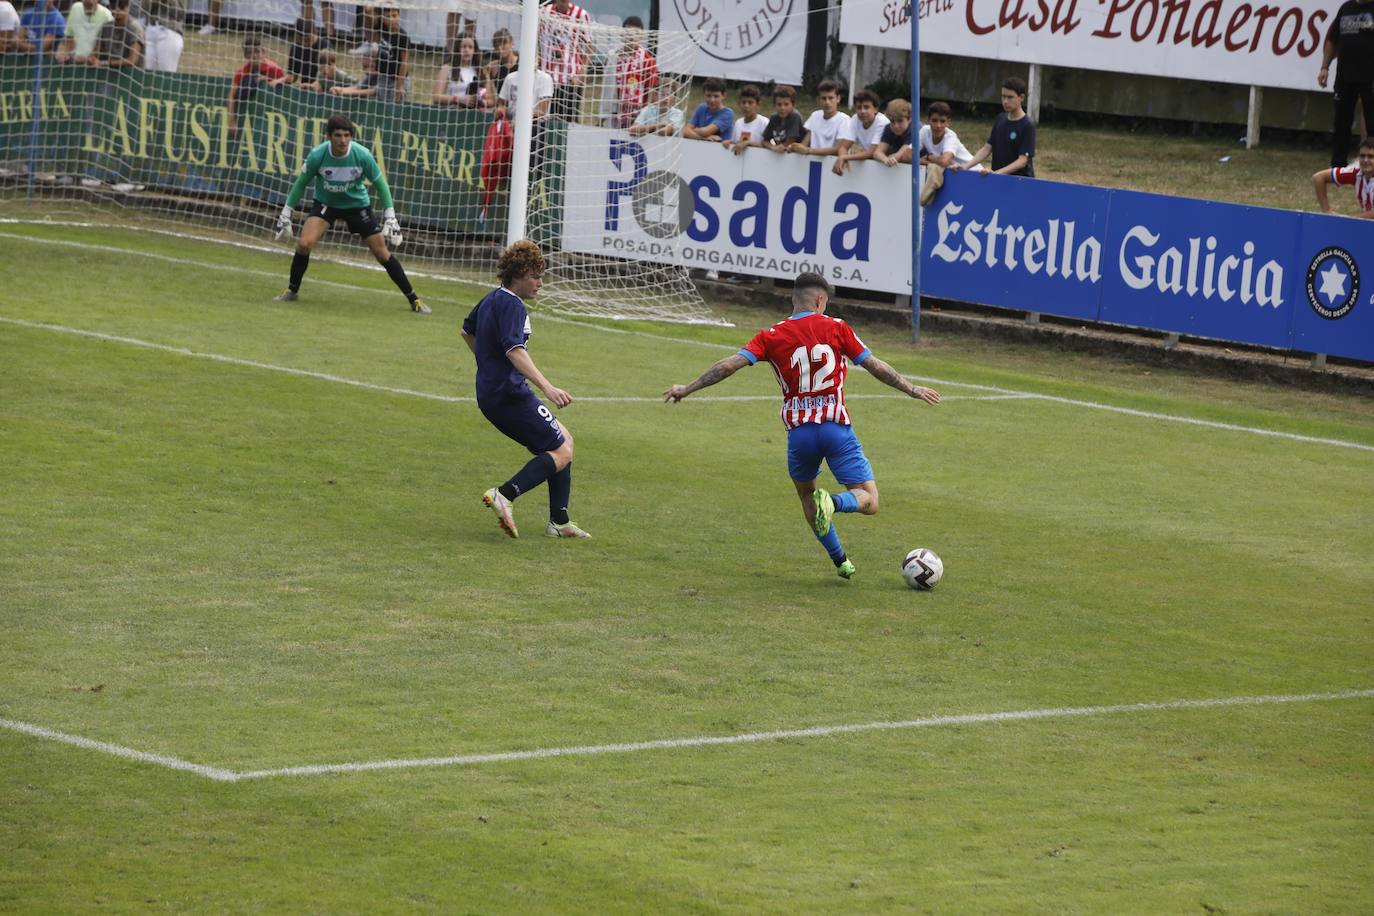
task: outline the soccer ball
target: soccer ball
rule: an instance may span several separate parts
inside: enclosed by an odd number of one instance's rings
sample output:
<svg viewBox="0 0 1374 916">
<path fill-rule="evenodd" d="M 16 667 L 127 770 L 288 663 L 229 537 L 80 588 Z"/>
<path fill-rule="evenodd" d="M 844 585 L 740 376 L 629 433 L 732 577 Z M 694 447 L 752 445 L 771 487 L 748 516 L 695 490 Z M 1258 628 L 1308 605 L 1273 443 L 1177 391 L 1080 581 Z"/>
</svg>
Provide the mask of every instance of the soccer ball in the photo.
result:
<svg viewBox="0 0 1374 916">
<path fill-rule="evenodd" d="M 907 554 L 902 565 L 902 575 L 908 586 L 917 590 L 932 590 L 942 577 L 944 567 L 941 558 L 931 550 L 924 548 L 917 548 Z"/>
</svg>

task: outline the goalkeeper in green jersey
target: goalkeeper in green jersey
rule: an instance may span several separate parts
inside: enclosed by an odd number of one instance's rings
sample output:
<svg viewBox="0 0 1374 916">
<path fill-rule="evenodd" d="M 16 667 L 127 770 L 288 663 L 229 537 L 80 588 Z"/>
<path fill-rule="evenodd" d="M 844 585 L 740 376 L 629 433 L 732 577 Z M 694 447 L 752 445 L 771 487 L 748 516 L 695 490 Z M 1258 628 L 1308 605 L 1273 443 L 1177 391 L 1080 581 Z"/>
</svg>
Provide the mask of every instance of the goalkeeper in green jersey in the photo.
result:
<svg viewBox="0 0 1374 916">
<path fill-rule="evenodd" d="M 307 157 L 301 172 L 291 187 L 287 201 L 276 224 L 276 238 L 292 235 L 292 213 L 311 181 L 315 182 L 314 203 L 303 225 L 292 262 L 288 289 L 275 298 L 283 302 L 295 301 L 314 247 L 336 220 L 343 219 L 350 231 L 360 237 L 409 302 L 412 311 L 428 315 L 431 310 L 414 291 L 398 259 L 391 254 L 388 245 L 399 246 L 403 240 L 388 184 L 371 152 L 352 140 L 356 132 L 348 117 L 334 115 L 327 122 L 328 141 L 314 148 Z M 384 209 L 384 218 L 379 226 L 365 181 L 372 184 Z"/>
</svg>

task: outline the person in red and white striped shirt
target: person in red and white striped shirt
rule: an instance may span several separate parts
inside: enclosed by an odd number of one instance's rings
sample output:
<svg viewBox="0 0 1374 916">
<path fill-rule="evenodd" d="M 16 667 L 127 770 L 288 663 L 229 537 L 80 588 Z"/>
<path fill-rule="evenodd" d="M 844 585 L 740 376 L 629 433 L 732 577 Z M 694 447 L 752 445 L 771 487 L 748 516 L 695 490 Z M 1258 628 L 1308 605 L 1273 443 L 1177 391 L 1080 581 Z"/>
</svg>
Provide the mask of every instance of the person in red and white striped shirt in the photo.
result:
<svg viewBox="0 0 1374 916">
<path fill-rule="evenodd" d="M 913 384 L 871 353 L 845 321 L 824 315 L 833 288 L 820 274 L 807 272 L 796 277 L 792 297 L 794 315 L 758 333 L 743 349 L 713 365 L 688 385 L 673 385 L 664 392 L 665 401 L 677 402 L 696 391 L 719 382 L 744 367 L 763 359 L 771 364 L 783 392 L 781 417 L 788 432 L 788 467 L 807 520 L 843 578 L 851 578 L 856 570 L 842 548 L 832 521 L 833 512 L 857 512 L 871 516 L 878 512 L 878 493 L 870 465 L 851 426 L 843 389 L 849 359 L 879 380 L 913 398 L 937 405 L 941 398 L 935 390 Z M 833 495 L 815 486 L 823 460 L 845 490 Z"/>
<path fill-rule="evenodd" d="M 1313 175 L 1313 182 L 1317 200 L 1323 213 L 1332 213 L 1328 197 L 1327 184 L 1353 185 L 1360 209 L 1359 218 L 1374 218 L 1374 138 L 1366 138 L 1360 143 L 1358 163 L 1339 168 L 1322 169 Z"/>
<path fill-rule="evenodd" d="M 650 90 L 659 85 L 659 74 L 655 58 L 642 44 L 643 36 L 643 23 L 639 16 L 629 16 L 623 22 L 624 34 L 622 46 L 616 58 L 615 69 L 617 107 L 611 127 L 626 128 L 632 125 L 640 111 L 646 106 L 650 97 Z"/>
<path fill-rule="evenodd" d="M 551 74 L 555 86 L 551 112 L 552 117 L 575 122 L 580 112 L 586 67 L 592 51 L 590 32 L 591 18 L 585 9 L 567 0 L 555 0 L 551 3 L 542 7 L 539 40 L 539 67 Z"/>
</svg>

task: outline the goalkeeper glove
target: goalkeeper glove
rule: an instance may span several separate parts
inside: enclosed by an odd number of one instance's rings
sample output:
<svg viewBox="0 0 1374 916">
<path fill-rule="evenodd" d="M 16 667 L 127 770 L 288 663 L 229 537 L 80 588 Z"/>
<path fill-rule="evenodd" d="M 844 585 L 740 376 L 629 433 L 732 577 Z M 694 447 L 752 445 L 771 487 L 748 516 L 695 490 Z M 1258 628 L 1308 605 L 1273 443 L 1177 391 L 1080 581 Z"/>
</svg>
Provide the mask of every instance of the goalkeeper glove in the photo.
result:
<svg viewBox="0 0 1374 916">
<path fill-rule="evenodd" d="M 282 211 L 275 224 L 275 238 L 280 239 L 284 236 L 290 238 L 294 237 L 292 223 L 293 209 L 288 206 L 284 206 Z"/>
<path fill-rule="evenodd" d="M 383 233 L 385 241 L 392 249 L 402 245 L 403 239 L 401 229 L 393 208 L 387 208 L 384 212 Z"/>
</svg>

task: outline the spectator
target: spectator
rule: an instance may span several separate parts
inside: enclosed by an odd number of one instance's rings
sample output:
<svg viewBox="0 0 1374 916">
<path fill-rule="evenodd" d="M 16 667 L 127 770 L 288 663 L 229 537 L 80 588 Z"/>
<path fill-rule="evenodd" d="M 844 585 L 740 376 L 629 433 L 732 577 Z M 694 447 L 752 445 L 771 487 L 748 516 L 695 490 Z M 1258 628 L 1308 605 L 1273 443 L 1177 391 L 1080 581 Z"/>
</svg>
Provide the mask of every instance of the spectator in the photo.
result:
<svg viewBox="0 0 1374 916">
<path fill-rule="evenodd" d="M 296 21 L 288 54 L 287 74 L 283 82 L 301 87 L 317 78 L 319 71 L 320 41 L 313 20 L 302 18 Z"/>
<path fill-rule="evenodd" d="M 208 0 L 208 15 L 206 24 L 199 29 L 199 35 L 210 35 L 216 33 L 220 25 L 220 13 L 222 0 Z"/>
<path fill-rule="evenodd" d="M 370 4 L 364 4 L 357 7 L 357 18 L 355 22 L 355 35 L 360 38 L 360 43 L 347 53 L 351 56 L 356 56 L 360 57 L 374 55 L 378 49 L 379 37 L 381 26 L 382 11 L 381 7 Z"/>
<path fill-rule="evenodd" d="M 967 163 L 955 163 L 949 167 L 954 170 L 963 170 L 980 164 L 991 155 L 991 173 L 1034 177 L 1033 160 L 1035 154 L 1036 126 L 1023 108 L 1027 86 L 1019 77 L 1009 77 L 1002 83 L 1001 96 L 1003 113 L 998 115 L 987 141 Z"/>
<path fill-rule="evenodd" d="M 947 168 L 956 163 L 966 165 L 972 160 L 972 156 L 954 131 L 949 127 L 951 115 L 949 106 L 945 102 L 937 101 L 928 106 L 928 124 L 920 129 L 918 142 L 919 154 L 919 164 Z"/>
<path fill-rule="evenodd" d="M 535 102 L 533 112 L 533 118 L 536 124 L 550 113 L 552 101 L 555 96 L 554 82 L 551 74 L 539 68 L 534 75 Z M 517 106 L 519 69 L 511 71 L 503 82 L 498 95 L 499 105 L 505 108 L 510 117 L 514 118 Z"/>
<path fill-rule="evenodd" d="M 400 12 L 399 7 L 391 6 L 383 9 L 375 59 L 376 96 L 380 99 L 390 101 L 401 101 L 405 97 L 410 66 L 410 40 L 400 23 Z"/>
<path fill-rule="evenodd" d="M 102 28 L 96 54 L 97 61 L 102 65 L 118 69 L 136 69 L 141 66 L 145 39 L 143 30 L 139 23 L 131 18 L 129 11 L 130 0 L 113 0 L 113 19 Z"/>
<path fill-rule="evenodd" d="M 650 90 L 659 85 L 659 74 L 655 58 L 643 45 L 643 23 L 639 16 L 631 16 L 624 19 L 622 45 L 615 61 L 616 112 L 612 117 L 611 127 L 626 128 L 635 123 L 637 116 L 646 106 Z"/>
<path fill-rule="evenodd" d="M 1347 166 L 1324 169 L 1314 174 L 1312 178 L 1321 213 L 1332 213 L 1327 191 L 1327 184 L 1350 185 L 1354 187 L 1361 218 L 1374 219 L 1374 139 L 1366 137 L 1361 142 L 1358 149 L 1358 162 Z"/>
<path fill-rule="evenodd" d="M 70 62 L 81 64 L 94 63 L 94 56 L 100 32 L 104 25 L 113 20 L 113 14 L 95 0 L 81 0 L 72 5 L 67 15 L 63 42 L 56 55 L 56 60 L 60 63 Z"/>
<path fill-rule="evenodd" d="M 904 99 L 893 99 L 887 106 L 887 115 L 889 123 L 874 151 L 874 159 L 889 167 L 912 161 L 911 125 L 912 119 L 912 104 Z M 942 105 L 948 112 L 948 106 L 938 102 L 932 104 L 932 112 L 935 105 Z"/>
<path fill-rule="evenodd" d="M 346 79 L 337 79 L 326 91 L 335 96 L 374 97 L 377 93 L 377 82 L 374 57 L 370 55 L 363 60 L 363 76 L 355 83 L 348 85 Z M 336 69 L 337 74 L 343 73 Z"/>
<path fill-rule="evenodd" d="M 334 3 L 329 0 L 320 0 L 320 15 L 324 30 L 318 46 L 318 50 L 333 49 L 336 38 L 336 32 L 334 18 Z M 310 20 L 313 24 L 315 20 L 313 0 L 301 0 L 300 7 L 300 18 Z"/>
<path fill-rule="evenodd" d="M 567 0 L 555 0 L 552 4 L 541 8 L 541 22 L 539 38 L 539 67 L 551 75 L 555 87 L 551 110 L 553 117 L 575 122 L 580 114 L 585 72 L 592 48 L 589 34 L 590 16 L 585 9 Z"/>
<path fill-rule="evenodd" d="M 10 0 L 0 0 L 0 53 L 16 53 L 25 48 L 24 34 L 20 27 L 20 16 Z"/>
<path fill-rule="evenodd" d="M 866 88 L 855 94 L 855 113 L 841 131 L 838 142 L 839 152 L 833 171 L 838 175 L 843 175 L 849 169 L 849 162 L 872 158 L 875 149 L 889 123 L 889 119 L 879 111 L 880 103 L 878 96 Z"/>
<path fill-rule="evenodd" d="M 285 78 L 286 74 L 279 64 L 265 57 L 259 36 L 251 34 L 244 39 L 243 46 L 244 65 L 233 73 L 228 100 L 228 127 L 231 134 L 238 131 L 237 114 L 240 103 L 246 103 L 252 100 L 259 86 L 276 84 Z"/>
<path fill-rule="evenodd" d="M 1331 168 L 1338 169 L 1346 166 L 1352 122 L 1357 101 L 1367 117 L 1374 109 L 1374 0 L 1346 0 L 1337 10 L 1324 41 L 1322 65 L 1318 75 L 1318 84 L 1327 87 L 1329 66 L 1333 58 L 1338 60 L 1333 101 L 1333 130 Z"/>
<path fill-rule="evenodd" d="M 456 52 L 438 71 L 432 96 L 433 104 L 454 105 L 467 108 L 486 107 L 479 102 L 484 96 L 484 87 L 480 85 L 476 38 L 463 34 L 457 39 Z"/>
<path fill-rule="evenodd" d="M 470 37 L 476 42 L 476 5 L 470 0 L 446 0 L 446 9 L 445 48 L 451 51 L 456 48 L 460 39 L 465 36 Z"/>
<path fill-rule="evenodd" d="M 774 89 L 773 98 L 775 113 L 769 120 L 761 146 L 774 152 L 785 153 L 793 143 L 801 139 L 804 133 L 804 128 L 800 116 L 795 110 L 796 91 L 792 86 L 780 85 Z"/>
<path fill-rule="evenodd" d="M 648 134 L 672 136 L 681 132 L 683 125 L 683 112 L 675 105 L 675 92 L 670 84 L 660 83 L 657 93 L 657 101 L 644 107 L 638 114 L 634 122 L 628 129 L 630 136 L 642 136 Z"/>
<path fill-rule="evenodd" d="M 495 106 L 500 89 L 506 78 L 518 65 L 518 56 L 515 51 L 512 36 L 508 29 L 502 28 L 495 32 L 492 39 L 493 57 L 485 64 L 483 77 L 488 96 Z"/>
<path fill-rule="evenodd" d="M 722 142 L 730 139 L 734 121 L 733 110 L 723 105 L 725 86 L 721 80 L 714 78 L 708 78 L 703 85 L 704 102 L 700 103 L 683 129 L 682 135 L 686 138 Z"/>
<path fill-rule="evenodd" d="M 839 151 L 839 140 L 849 121 L 849 116 L 839 111 L 839 87 L 833 80 L 825 80 L 817 86 L 818 101 L 821 107 L 812 113 L 803 126 L 805 131 L 802 138 L 789 147 L 790 152 L 812 155 L 837 155 Z"/>
<path fill-rule="evenodd" d="M 736 155 L 740 155 L 749 147 L 762 145 L 768 122 L 759 112 L 760 102 L 760 92 L 757 86 L 749 84 L 740 89 L 739 98 L 740 117 L 734 122 L 732 130 L 732 140 L 723 141 L 725 146 L 732 149 Z"/>
<path fill-rule="evenodd" d="M 65 18 L 57 8 L 58 0 L 35 0 L 20 17 L 20 50 L 30 52 L 40 48 L 44 54 L 51 53 L 61 40 L 65 30 Z"/>
<path fill-rule="evenodd" d="M 320 50 L 319 55 L 319 68 L 316 78 L 309 82 L 301 84 L 300 88 L 319 92 L 332 93 L 335 87 L 342 87 L 352 85 L 353 81 L 349 75 L 337 67 L 337 56 L 334 50 Z"/>
<path fill-rule="evenodd" d="M 187 0 L 143 0 L 143 11 L 145 15 L 146 47 L 145 67 L 149 70 L 176 72 L 184 49 L 184 33 L 187 8 Z"/>
</svg>

